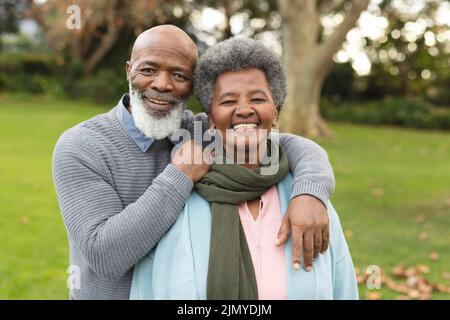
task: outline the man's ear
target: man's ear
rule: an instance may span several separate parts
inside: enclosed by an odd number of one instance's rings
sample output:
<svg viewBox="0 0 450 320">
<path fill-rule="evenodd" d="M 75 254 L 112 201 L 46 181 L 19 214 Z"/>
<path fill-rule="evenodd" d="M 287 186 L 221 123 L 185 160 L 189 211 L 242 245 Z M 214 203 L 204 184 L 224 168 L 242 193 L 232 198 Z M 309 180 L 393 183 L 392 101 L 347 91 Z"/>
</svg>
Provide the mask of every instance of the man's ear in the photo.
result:
<svg viewBox="0 0 450 320">
<path fill-rule="evenodd" d="M 130 75 L 131 65 L 130 61 L 127 61 L 126 64 L 126 73 L 127 81 L 130 82 Z"/>
</svg>

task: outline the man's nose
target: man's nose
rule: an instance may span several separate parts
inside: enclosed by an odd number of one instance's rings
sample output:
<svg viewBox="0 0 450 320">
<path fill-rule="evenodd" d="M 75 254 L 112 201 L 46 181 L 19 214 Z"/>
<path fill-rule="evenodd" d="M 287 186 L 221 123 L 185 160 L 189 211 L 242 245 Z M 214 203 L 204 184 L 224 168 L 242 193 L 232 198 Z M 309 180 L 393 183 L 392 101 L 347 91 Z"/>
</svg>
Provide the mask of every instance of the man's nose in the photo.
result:
<svg viewBox="0 0 450 320">
<path fill-rule="evenodd" d="M 169 74 L 165 72 L 160 72 L 153 80 L 151 83 L 151 88 L 160 92 L 171 92 L 174 88 Z"/>
</svg>

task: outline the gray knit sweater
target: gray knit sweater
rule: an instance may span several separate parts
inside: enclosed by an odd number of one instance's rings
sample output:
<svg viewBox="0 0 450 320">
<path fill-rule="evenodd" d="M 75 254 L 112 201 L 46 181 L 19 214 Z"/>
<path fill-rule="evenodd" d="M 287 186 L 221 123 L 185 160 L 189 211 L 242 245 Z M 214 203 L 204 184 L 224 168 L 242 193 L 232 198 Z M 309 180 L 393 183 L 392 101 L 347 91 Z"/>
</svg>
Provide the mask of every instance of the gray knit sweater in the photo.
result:
<svg viewBox="0 0 450 320">
<path fill-rule="evenodd" d="M 68 235 L 70 251 L 70 263 L 72 267 L 72 277 L 79 275 L 80 286 L 77 278 L 72 278 L 74 286 L 70 291 L 70 299 L 128 299 L 133 271 L 133 266 L 151 250 L 174 223 L 182 209 L 193 187 L 193 182 L 174 166 L 170 164 L 171 143 L 168 139 L 155 141 L 147 152 L 143 152 L 133 141 L 116 116 L 116 106 L 110 112 L 96 116 L 64 132 L 56 144 L 53 157 L 53 177 L 60 207 Z M 307 139 L 283 133 L 280 138 L 280 143 L 288 154 L 291 170 L 294 174 L 293 195 L 304 194 L 312 194 L 326 203 L 334 189 L 334 177 L 326 152 L 315 143 Z M 183 127 L 190 128 L 195 118 L 190 111 L 185 111 Z"/>
</svg>

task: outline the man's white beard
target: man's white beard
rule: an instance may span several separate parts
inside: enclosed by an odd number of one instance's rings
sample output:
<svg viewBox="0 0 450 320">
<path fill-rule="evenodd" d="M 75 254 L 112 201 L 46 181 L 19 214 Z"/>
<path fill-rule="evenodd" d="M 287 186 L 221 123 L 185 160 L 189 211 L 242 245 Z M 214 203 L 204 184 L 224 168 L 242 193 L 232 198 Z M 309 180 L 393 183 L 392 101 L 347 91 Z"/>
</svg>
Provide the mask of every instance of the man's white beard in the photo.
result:
<svg viewBox="0 0 450 320">
<path fill-rule="evenodd" d="M 130 83 L 129 89 L 131 112 L 136 127 L 140 131 L 147 137 L 153 139 L 163 139 L 169 136 L 181 127 L 182 120 L 185 102 L 178 103 L 175 107 L 166 114 L 162 116 L 160 115 L 152 114 L 152 110 L 147 110 L 145 106 L 142 98 L 138 92 L 132 88 Z"/>
</svg>

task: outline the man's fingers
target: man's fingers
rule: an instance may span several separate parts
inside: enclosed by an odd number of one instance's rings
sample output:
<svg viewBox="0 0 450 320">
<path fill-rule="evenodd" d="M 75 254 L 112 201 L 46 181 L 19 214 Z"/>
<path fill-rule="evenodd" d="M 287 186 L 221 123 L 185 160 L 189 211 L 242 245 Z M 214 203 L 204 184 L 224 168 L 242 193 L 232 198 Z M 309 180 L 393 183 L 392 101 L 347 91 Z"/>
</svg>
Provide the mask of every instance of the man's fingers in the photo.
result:
<svg viewBox="0 0 450 320">
<path fill-rule="evenodd" d="M 313 240 L 313 234 L 311 233 L 305 233 L 303 237 L 303 253 L 305 269 L 307 271 L 311 271 L 313 263 L 313 255 L 314 251 Z"/>
<path fill-rule="evenodd" d="M 319 254 L 321 252 L 322 246 L 322 233 L 320 232 L 316 232 L 314 235 L 314 258 L 316 258 Z"/>
<path fill-rule="evenodd" d="M 274 245 L 279 246 L 283 244 L 287 241 L 290 231 L 290 225 L 289 220 L 284 218 L 280 227 L 277 238 Z"/>
<path fill-rule="evenodd" d="M 294 268 L 294 269 L 298 270 L 300 269 L 301 261 L 301 257 L 303 250 L 303 235 L 300 229 L 294 229 L 292 233 L 292 260 Z"/>
<path fill-rule="evenodd" d="M 322 232 L 322 238 L 321 253 L 326 253 L 324 252 L 328 249 L 329 241 L 329 230 L 327 227 L 326 230 Z"/>
</svg>

